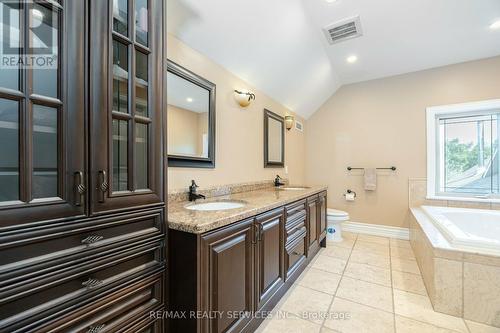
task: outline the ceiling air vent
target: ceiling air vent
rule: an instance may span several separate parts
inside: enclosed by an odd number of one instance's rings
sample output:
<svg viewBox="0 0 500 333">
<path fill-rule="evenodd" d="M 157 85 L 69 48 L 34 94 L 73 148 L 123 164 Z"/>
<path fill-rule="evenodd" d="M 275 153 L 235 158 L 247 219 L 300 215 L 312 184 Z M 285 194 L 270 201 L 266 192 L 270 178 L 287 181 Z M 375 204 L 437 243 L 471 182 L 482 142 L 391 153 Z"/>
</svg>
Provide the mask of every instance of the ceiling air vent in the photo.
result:
<svg viewBox="0 0 500 333">
<path fill-rule="evenodd" d="M 359 15 L 354 17 L 348 18 L 331 24 L 322 29 L 323 30 L 327 39 L 330 44 L 333 44 L 350 39 L 362 36 L 362 32 L 360 20 Z"/>
</svg>

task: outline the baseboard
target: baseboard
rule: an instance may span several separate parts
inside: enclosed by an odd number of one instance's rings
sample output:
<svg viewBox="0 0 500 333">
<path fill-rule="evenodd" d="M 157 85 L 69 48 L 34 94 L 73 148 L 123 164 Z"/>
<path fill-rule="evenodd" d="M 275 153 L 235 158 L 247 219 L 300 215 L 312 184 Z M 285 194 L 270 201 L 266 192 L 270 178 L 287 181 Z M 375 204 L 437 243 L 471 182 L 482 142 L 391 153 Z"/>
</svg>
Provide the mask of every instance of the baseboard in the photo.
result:
<svg viewBox="0 0 500 333">
<path fill-rule="evenodd" d="M 343 222 L 342 227 L 343 231 L 372 235 L 409 240 L 409 229 L 407 228 L 396 227 L 380 225 L 355 222 Z"/>
</svg>

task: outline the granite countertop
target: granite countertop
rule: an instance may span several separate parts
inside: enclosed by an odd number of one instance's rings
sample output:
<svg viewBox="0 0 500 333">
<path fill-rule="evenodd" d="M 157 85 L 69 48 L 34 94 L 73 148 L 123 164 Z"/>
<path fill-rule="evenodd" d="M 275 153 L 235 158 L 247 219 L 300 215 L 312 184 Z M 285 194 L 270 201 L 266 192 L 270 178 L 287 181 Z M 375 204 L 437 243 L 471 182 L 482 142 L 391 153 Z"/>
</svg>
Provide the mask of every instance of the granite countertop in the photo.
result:
<svg viewBox="0 0 500 333">
<path fill-rule="evenodd" d="M 272 187 L 256 190 L 226 195 L 214 197 L 204 200 L 197 200 L 197 203 L 201 203 L 219 201 L 244 201 L 246 205 L 240 208 L 216 211 L 199 211 L 189 210 L 184 207 L 187 205 L 193 204 L 188 201 L 168 202 L 168 228 L 195 234 L 203 233 L 267 211 L 310 196 L 326 190 L 327 186 L 312 186 L 303 190 L 282 190 Z"/>
</svg>

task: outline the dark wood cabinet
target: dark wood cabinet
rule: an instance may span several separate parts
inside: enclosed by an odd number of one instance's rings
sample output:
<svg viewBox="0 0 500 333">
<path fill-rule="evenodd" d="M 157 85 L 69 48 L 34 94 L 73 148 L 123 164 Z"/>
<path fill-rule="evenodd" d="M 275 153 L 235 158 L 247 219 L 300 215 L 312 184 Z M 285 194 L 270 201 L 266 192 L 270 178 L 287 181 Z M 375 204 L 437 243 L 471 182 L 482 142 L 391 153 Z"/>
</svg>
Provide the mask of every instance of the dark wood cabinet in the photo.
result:
<svg viewBox="0 0 500 333">
<path fill-rule="evenodd" d="M 6 32 L 2 41 L 4 52 L 10 52 L 14 60 L 26 52 L 37 61 L 47 62 L 46 68 L 26 65 L 3 68 L 0 80 L 0 170 L 0 230 L 43 220 L 53 220 L 84 215 L 88 203 L 86 197 L 86 177 L 87 173 L 85 135 L 85 55 L 82 51 L 86 49 L 85 32 L 85 0 L 75 0 L 62 3 L 27 1 L 23 4 L 13 1 L 1 3 L 4 18 L 11 17 L 3 25 Z M 33 13 L 38 13 L 46 18 L 31 34 L 27 22 L 33 21 Z M 51 49 L 42 49 L 34 47 L 35 40 L 50 45 Z M 18 48 L 11 48 L 18 42 Z"/>
<path fill-rule="evenodd" d="M 256 310 L 260 309 L 284 283 L 285 278 L 283 258 L 284 244 L 284 220 L 283 207 L 255 217 L 255 222 L 256 234 L 257 232 L 255 249 L 256 257 Z"/>
<path fill-rule="evenodd" d="M 148 312 L 166 308 L 166 238 L 162 120 L 163 86 L 163 22 L 164 2 L 160 0 L 60 1 L 21 1 L 0 2 L 5 19 L 3 28 L 22 42 L 16 55 L 43 56 L 48 52 L 55 64 L 46 68 L 27 66 L 3 69 L 0 78 L 0 140 L 5 143 L 0 150 L 0 332 L 25 332 L 112 331 L 129 332 L 146 331 L 163 332 L 163 321 L 150 319 Z M 35 37 L 44 42 L 50 35 L 48 50 L 38 50 L 32 46 Z M 27 25 L 34 20 L 41 21 L 38 29 Z"/>
<path fill-rule="evenodd" d="M 305 199 L 286 206 L 285 209 L 286 220 L 285 229 L 286 236 L 285 253 L 285 260 L 286 278 L 288 279 L 294 276 L 305 260 L 306 258 L 306 252 L 308 248 L 308 243 L 307 232 L 309 224 L 307 220 L 307 200 Z"/>
<path fill-rule="evenodd" d="M 162 1 L 154 0 L 138 2 L 131 0 L 122 1 L 96 1 L 91 7 L 91 16 L 99 19 L 91 20 L 90 29 L 91 48 L 90 53 L 90 130 L 89 143 L 91 148 L 90 161 L 91 214 L 99 214 L 127 209 L 131 207 L 146 207 L 162 203 L 163 168 L 162 121 L 162 86 L 163 72 L 162 47 L 163 37 L 161 25 L 163 12 Z M 136 8 L 140 5 L 147 7 Z"/>
<path fill-rule="evenodd" d="M 255 235 L 253 218 L 235 224 L 228 228 L 202 236 L 201 241 L 202 261 L 205 265 L 201 272 L 202 276 L 201 281 L 204 288 L 201 293 L 203 308 L 209 313 L 220 314 L 217 318 L 210 320 L 203 320 L 203 332 L 239 332 L 250 319 L 250 315 L 254 308 L 254 263 L 255 253 L 254 249 Z M 241 316 L 233 316 L 237 313 L 241 313 Z"/>
<path fill-rule="evenodd" d="M 318 212 L 319 212 L 318 208 L 319 200 L 317 195 L 307 198 L 307 220 L 308 226 L 307 230 L 308 248 L 307 250 L 308 256 L 312 253 L 316 253 L 319 248 L 318 231 L 319 230 L 318 225 L 318 216 L 319 218 Z"/>
<path fill-rule="evenodd" d="M 181 313 L 197 313 L 201 316 L 170 320 L 170 331 L 175 332 L 197 332 L 201 333 L 238 332 L 253 332 L 264 318 L 261 314 L 271 310 L 313 257 L 316 252 L 310 252 L 308 259 L 305 255 L 309 245 L 309 226 L 314 225 L 315 241 L 318 245 L 319 215 L 323 214 L 318 208 L 318 194 L 308 199 L 301 200 L 203 234 L 194 234 L 170 229 L 169 250 L 169 293 L 170 311 Z M 309 223 L 308 218 L 312 218 L 315 222 Z M 313 208 L 313 214 L 308 213 Z"/>
<path fill-rule="evenodd" d="M 318 239 L 321 243 L 325 238 L 326 237 L 327 219 L 327 193 L 322 191 L 319 195 L 319 199 L 318 210 L 319 210 L 318 217 L 319 222 Z"/>
</svg>

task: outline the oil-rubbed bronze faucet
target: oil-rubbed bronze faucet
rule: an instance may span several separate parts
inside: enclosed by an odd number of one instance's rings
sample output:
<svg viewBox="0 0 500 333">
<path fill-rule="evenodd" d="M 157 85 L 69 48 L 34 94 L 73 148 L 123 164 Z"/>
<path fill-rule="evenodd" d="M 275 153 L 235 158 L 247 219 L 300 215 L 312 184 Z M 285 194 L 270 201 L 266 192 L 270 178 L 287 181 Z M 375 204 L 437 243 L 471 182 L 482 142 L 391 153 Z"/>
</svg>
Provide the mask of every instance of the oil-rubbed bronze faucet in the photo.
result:
<svg viewBox="0 0 500 333">
<path fill-rule="evenodd" d="M 277 175 L 274 181 L 274 186 L 278 187 L 281 186 L 285 185 L 285 183 L 283 183 L 282 184 L 281 179 L 279 175 Z"/>
<path fill-rule="evenodd" d="M 197 192 L 198 185 L 197 185 L 193 179 L 190 187 L 189 185 L 189 201 L 194 201 L 198 199 L 203 199 L 207 198 L 203 195 L 195 193 Z"/>
</svg>

